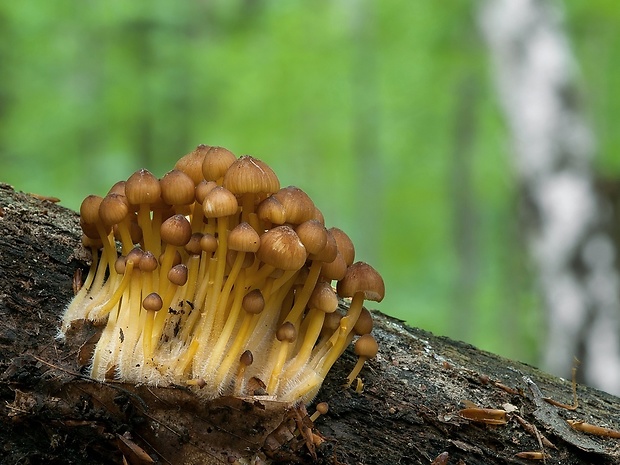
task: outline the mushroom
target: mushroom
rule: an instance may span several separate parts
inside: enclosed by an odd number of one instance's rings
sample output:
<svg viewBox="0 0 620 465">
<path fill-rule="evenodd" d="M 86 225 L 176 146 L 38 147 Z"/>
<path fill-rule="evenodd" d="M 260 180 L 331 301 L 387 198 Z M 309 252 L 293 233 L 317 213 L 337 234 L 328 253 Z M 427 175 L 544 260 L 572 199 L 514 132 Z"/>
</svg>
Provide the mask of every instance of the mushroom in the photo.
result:
<svg viewBox="0 0 620 465">
<path fill-rule="evenodd" d="M 383 279 L 373 267 L 362 261 L 355 263 L 348 267 L 345 277 L 337 283 L 337 292 L 340 297 L 352 297 L 346 316 L 341 319 L 340 326 L 330 339 L 332 346 L 321 362 L 320 373 L 324 376 L 345 349 L 352 337 L 352 331 L 361 313 L 364 300 L 371 300 L 379 302 L 383 299 L 385 291 Z"/>
<path fill-rule="evenodd" d="M 156 177 L 149 171 L 145 169 L 140 169 L 130 176 L 125 184 L 125 194 L 130 204 L 138 207 L 138 223 L 142 230 L 144 239 L 144 248 L 152 252 L 157 256 L 160 249 L 158 230 L 159 225 L 153 225 L 151 221 L 150 209 L 152 205 L 161 201 L 161 189 L 160 184 Z"/>
<path fill-rule="evenodd" d="M 324 415 L 328 412 L 329 408 L 328 403 L 326 402 L 321 402 L 316 405 L 316 410 L 310 417 L 310 421 L 314 423 L 321 416 L 319 415 Z"/>
<path fill-rule="evenodd" d="M 64 333 L 76 319 L 86 319 L 105 326 L 93 354 L 90 375 L 96 379 L 160 385 L 184 385 L 207 398 L 223 395 L 240 395 L 259 392 L 251 386 L 261 386 L 277 400 L 307 403 L 314 397 L 329 369 L 356 335 L 360 335 L 356 347 L 360 360 L 351 376 L 357 376 L 367 352 L 360 352 L 361 341 L 371 337 L 372 317 L 363 306 L 364 300 L 381 300 L 384 292 L 382 278 L 367 263 L 353 263 L 356 254 L 350 238 L 339 228 L 326 229 L 322 213 L 304 191 L 294 186 L 283 188 L 271 167 L 251 155 L 238 158 L 226 148 L 202 145 L 182 157 L 160 180 L 144 168 L 114 185 L 105 197 L 87 196 L 80 209 L 84 246 L 92 249 L 93 259 L 86 281 L 66 310 L 60 333 Z M 338 297 L 352 299 L 346 314 L 338 310 Z M 115 239 L 122 243 L 120 257 Z M 337 280 L 337 293 L 331 285 Z"/>
<path fill-rule="evenodd" d="M 360 372 L 366 360 L 375 357 L 378 351 L 378 345 L 374 337 L 369 334 L 364 334 L 355 343 L 354 349 L 359 358 L 354 368 L 347 378 L 346 386 L 350 387 L 353 382 Z"/>
</svg>

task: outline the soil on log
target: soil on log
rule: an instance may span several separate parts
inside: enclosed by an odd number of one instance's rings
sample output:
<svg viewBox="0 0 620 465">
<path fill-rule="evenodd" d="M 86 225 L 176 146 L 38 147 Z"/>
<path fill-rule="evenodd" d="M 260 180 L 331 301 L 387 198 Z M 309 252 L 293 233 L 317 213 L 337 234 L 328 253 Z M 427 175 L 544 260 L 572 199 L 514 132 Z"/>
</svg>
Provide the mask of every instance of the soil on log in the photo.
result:
<svg viewBox="0 0 620 465">
<path fill-rule="evenodd" d="M 47 200 L 14 191 L 10 186 L 0 184 L 0 464 L 54 464 L 163 463 L 240 463 L 240 457 L 253 457 L 252 463 L 387 464 L 490 464 L 536 463 L 516 454 L 531 452 L 540 460 L 544 453 L 547 464 L 611 464 L 620 462 L 620 443 L 608 429 L 605 435 L 589 435 L 571 428 L 567 419 L 620 431 L 620 399 L 584 386 L 577 386 L 579 405 L 574 411 L 551 404 L 546 398 L 569 404 L 573 402 L 571 382 L 545 374 L 530 366 L 484 352 L 466 344 L 436 336 L 376 312 L 374 333 L 380 347 L 379 355 L 364 367 L 362 392 L 341 387 L 356 359 L 351 348 L 336 363 L 315 400 L 329 402 L 329 411 L 311 424 L 303 406 L 275 405 L 265 398 L 227 399 L 204 403 L 182 387 L 166 389 L 91 381 L 78 363 L 79 343 L 87 338 L 88 325 L 79 329 L 85 333 L 63 342 L 56 338 L 60 315 L 72 295 L 72 280 L 77 269 L 88 270 L 88 257 L 81 248 L 78 215 Z M 473 406 L 507 412 L 464 410 Z M 478 414 L 488 422 L 474 421 Z"/>
</svg>

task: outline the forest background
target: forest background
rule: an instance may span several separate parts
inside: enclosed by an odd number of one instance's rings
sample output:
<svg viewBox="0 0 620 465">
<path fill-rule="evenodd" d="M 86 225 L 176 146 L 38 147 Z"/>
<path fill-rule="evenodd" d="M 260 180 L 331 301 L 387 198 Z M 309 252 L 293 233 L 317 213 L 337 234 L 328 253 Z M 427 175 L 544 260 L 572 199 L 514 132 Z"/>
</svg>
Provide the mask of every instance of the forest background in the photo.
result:
<svg viewBox="0 0 620 465">
<path fill-rule="evenodd" d="M 492 82 L 490 57 L 477 23 L 477 1 L 463 0 L 454 2 L 318 0 L 313 2 L 252 0 L 96 2 L 61 0 L 54 2 L 0 2 L 0 179 L 23 191 L 61 198 L 62 204 L 75 210 L 89 193 L 104 195 L 112 184 L 144 166 L 161 177 L 177 159 L 201 143 L 225 146 L 238 155 L 251 154 L 271 164 L 283 184 L 304 188 L 324 213 L 327 225 L 343 228 L 357 245 L 357 257 L 374 265 L 384 275 L 388 294 L 378 308 L 417 327 L 465 341 L 492 352 L 537 365 L 545 334 L 545 311 L 520 225 L 520 205 L 509 136 Z M 620 47 L 620 10 L 612 0 L 573 0 L 564 3 L 564 25 L 576 60 L 582 101 L 597 144 L 595 170 L 602 179 L 620 177 L 620 135 L 613 118 L 620 113 Z"/>
</svg>

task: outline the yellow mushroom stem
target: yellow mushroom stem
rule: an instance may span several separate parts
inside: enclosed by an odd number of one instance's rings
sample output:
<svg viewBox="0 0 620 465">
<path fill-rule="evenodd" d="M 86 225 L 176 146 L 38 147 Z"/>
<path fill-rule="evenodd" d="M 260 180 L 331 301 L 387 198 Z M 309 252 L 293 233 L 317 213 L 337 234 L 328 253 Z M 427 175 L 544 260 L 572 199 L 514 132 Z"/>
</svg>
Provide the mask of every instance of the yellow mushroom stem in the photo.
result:
<svg viewBox="0 0 620 465">
<path fill-rule="evenodd" d="M 133 260 L 127 260 L 125 263 L 125 271 L 116 289 L 108 301 L 96 309 L 96 317 L 101 318 L 107 316 L 110 311 L 118 306 L 120 299 L 124 295 L 128 285 L 131 281 L 134 264 Z"/>
<path fill-rule="evenodd" d="M 88 316 L 84 313 L 85 307 L 84 302 L 91 293 L 99 289 L 100 284 L 95 287 L 96 282 L 102 283 L 105 272 L 105 268 L 99 271 L 98 248 L 91 246 L 92 260 L 87 276 L 80 289 L 67 308 L 63 316 L 62 325 L 60 330 L 60 334 L 64 334 L 68 329 L 72 321 L 86 318 Z"/>
<path fill-rule="evenodd" d="M 308 363 L 315 344 L 320 334 L 323 324 L 325 316 L 325 312 L 317 308 L 313 308 L 308 313 L 304 320 L 309 322 L 308 323 L 304 334 L 303 341 L 296 355 L 286 367 L 284 374 L 284 378 L 290 379 L 294 378 L 304 365 Z"/>
<path fill-rule="evenodd" d="M 340 323 L 340 327 L 330 340 L 332 347 L 328 351 L 320 371 L 324 377 L 335 362 L 342 354 L 350 341 L 348 337 L 355 325 L 361 313 L 364 300 L 364 292 L 356 292 L 352 299 L 349 309 L 345 317 L 343 317 Z"/>
<path fill-rule="evenodd" d="M 141 293 L 142 287 L 141 276 L 141 272 L 134 269 L 131 274 L 131 279 L 129 293 L 129 305 L 123 317 L 119 322 L 119 326 L 123 330 L 124 338 L 120 346 L 120 351 L 119 356 L 114 358 L 120 360 L 117 367 L 117 371 L 121 379 L 127 379 L 134 367 L 132 363 L 132 358 L 137 347 L 142 328 L 139 323 L 141 319 L 140 315 L 142 307 L 142 300 Z"/>
<path fill-rule="evenodd" d="M 234 391 L 235 396 L 240 396 L 243 394 L 244 382 L 244 375 L 246 370 L 253 362 L 253 353 L 249 350 L 245 350 L 241 355 L 239 359 L 239 367 L 237 373 L 235 382 Z"/>
<path fill-rule="evenodd" d="M 208 360 L 204 369 L 206 376 L 214 373 L 216 367 L 221 364 L 223 355 L 232 333 L 239 321 L 239 316 L 242 308 L 242 304 L 244 296 L 243 273 L 242 273 L 235 284 L 234 296 L 231 308 L 226 322 L 218 336 L 217 342 L 210 349 L 208 356 Z"/>
<path fill-rule="evenodd" d="M 151 219 L 151 215 L 150 204 L 139 204 L 138 211 L 138 224 L 141 228 L 143 237 L 145 250 L 149 250 L 156 256 L 158 256 L 161 249 L 161 244 L 158 237 L 154 233 L 154 228 Z"/>
<path fill-rule="evenodd" d="M 282 368 L 288 356 L 289 350 L 292 344 L 296 339 L 297 335 L 297 331 L 295 327 L 292 323 L 287 321 L 279 327 L 276 333 L 276 338 L 279 342 L 278 346 L 273 352 L 273 357 L 275 360 L 267 386 L 267 393 L 274 394 L 280 379 Z"/>
<path fill-rule="evenodd" d="M 226 267 L 228 224 L 230 219 L 225 216 L 217 219 L 218 239 L 218 247 L 214 257 L 215 273 L 212 281 L 209 279 L 204 310 L 204 314 L 201 320 L 195 336 L 201 340 L 207 340 L 210 336 L 213 330 L 217 329 L 215 325 L 219 321 L 217 313 L 217 305 L 223 284 Z"/>
<path fill-rule="evenodd" d="M 347 378 L 346 387 L 350 387 L 353 382 L 360 372 L 366 360 L 375 357 L 378 351 L 378 346 L 376 341 L 370 334 L 365 334 L 356 341 L 355 347 L 355 351 L 359 358 L 354 368 Z"/>
<path fill-rule="evenodd" d="M 310 266 L 308 275 L 300 292 L 295 295 L 295 302 L 292 308 L 286 318 L 286 321 L 292 322 L 299 330 L 299 322 L 318 280 L 323 263 L 315 259 Z"/>
</svg>

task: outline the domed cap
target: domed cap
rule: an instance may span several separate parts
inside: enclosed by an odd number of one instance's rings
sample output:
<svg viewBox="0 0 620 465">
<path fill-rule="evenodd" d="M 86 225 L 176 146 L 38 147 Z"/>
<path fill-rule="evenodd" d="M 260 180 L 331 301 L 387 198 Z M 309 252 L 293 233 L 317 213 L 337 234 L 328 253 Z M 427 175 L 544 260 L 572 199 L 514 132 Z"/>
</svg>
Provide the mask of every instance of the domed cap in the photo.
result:
<svg viewBox="0 0 620 465">
<path fill-rule="evenodd" d="M 161 193 L 161 189 L 159 181 L 151 172 L 145 169 L 140 169 L 130 176 L 125 185 L 125 194 L 129 202 L 134 205 L 147 204 L 154 204 L 160 200 Z"/>
<path fill-rule="evenodd" d="M 313 202 L 307 194 L 300 188 L 293 186 L 289 186 L 281 189 L 273 195 L 283 205 L 286 212 L 286 221 L 293 224 L 300 224 L 315 217 L 316 208 Z"/>
<path fill-rule="evenodd" d="M 294 230 L 288 226 L 279 226 L 269 230 L 261 236 L 261 243 L 257 255 L 260 260 L 276 268 L 284 270 L 298 270 L 305 264 L 307 256 L 305 248 Z"/>
<path fill-rule="evenodd" d="M 218 185 L 206 194 L 203 203 L 203 209 L 204 213 L 207 218 L 217 218 L 234 215 L 238 209 L 238 203 L 236 197 L 227 189 Z"/>
<path fill-rule="evenodd" d="M 185 246 L 190 240 L 192 233 L 191 225 L 185 216 L 178 214 L 169 218 L 162 223 L 160 230 L 161 238 L 165 243 L 180 247 Z"/>
<path fill-rule="evenodd" d="M 236 195 L 241 195 L 250 193 L 255 194 L 270 194 L 278 191 L 280 184 L 276 175 L 270 167 L 265 163 L 251 156 L 247 155 L 241 157 L 232 164 L 224 176 L 223 185 Z"/>
<path fill-rule="evenodd" d="M 237 159 L 233 153 L 222 147 L 211 147 L 205 154 L 202 168 L 202 172 L 205 180 L 210 181 L 216 181 L 222 178 L 230 167 Z"/>
<path fill-rule="evenodd" d="M 101 202 L 99 208 L 99 216 L 103 224 L 108 227 L 119 223 L 125 219 L 129 212 L 129 205 L 126 196 L 114 193 L 106 195 Z"/>
<path fill-rule="evenodd" d="M 312 219 L 302 223 L 295 228 L 295 230 L 306 249 L 309 254 L 316 254 L 323 250 L 327 243 L 327 231 L 323 224 L 321 224 L 317 219 Z"/>
<path fill-rule="evenodd" d="M 87 224 L 94 224 L 100 221 L 99 214 L 99 210 L 101 203 L 103 199 L 101 196 L 93 195 L 88 195 L 82 202 L 80 208 L 80 213 L 81 221 Z"/>
<path fill-rule="evenodd" d="M 242 252 L 250 252 L 254 253 L 258 251 L 260 244 L 260 237 L 256 231 L 246 222 L 242 222 L 234 228 L 231 231 L 228 236 L 228 247 L 232 250 Z"/>
<path fill-rule="evenodd" d="M 385 292 L 384 282 L 381 276 L 373 267 L 366 263 L 361 261 L 355 263 L 348 267 L 345 277 L 337 283 L 337 292 L 340 297 L 353 297 L 356 293 L 360 292 L 364 293 L 364 299 L 379 302 L 383 299 Z"/>
<path fill-rule="evenodd" d="M 191 152 L 185 155 L 178 160 L 175 165 L 174 168 L 183 172 L 189 176 L 195 185 L 199 184 L 204 179 L 202 169 L 205 155 L 211 147 L 207 145 L 200 144 Z"/>
<path fill-rule="evenodd" d="M 369 334 L 365 334 L 360 337 L 356 342 L 354 348 L 356 354 L 360 357 L 373 358 L 377 355 L 378 351 L 378 345 L 374 337 Z"/>
<path fill-rule="evenodd" d="M 348 267 L 353 264 L 355 256 L 355 248 L 353 243 L 349 236 L 342 230 L 338 228 L 334 227 L 329 229 L 336 241 L 338 249 L 344 259 Z"/>
<path fill-rule="evenodd" d="M 161 196 L 164 202 L 169 205 L 188 205 L 194 202 L 195 198 L 195 185 L 193 180 L 187 174 L 182 171 L 174 169 L 166 173 L 160 181 L 161 192 Z"/>
</svg>

